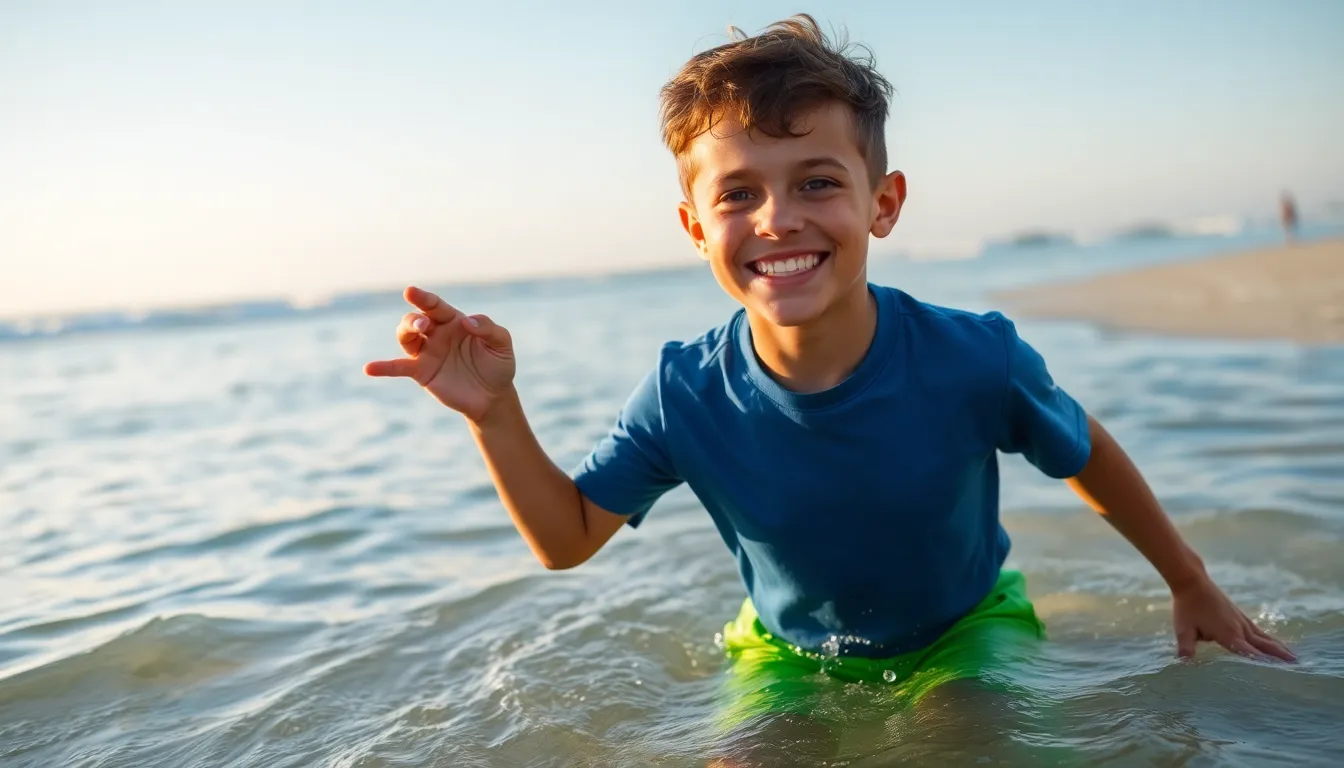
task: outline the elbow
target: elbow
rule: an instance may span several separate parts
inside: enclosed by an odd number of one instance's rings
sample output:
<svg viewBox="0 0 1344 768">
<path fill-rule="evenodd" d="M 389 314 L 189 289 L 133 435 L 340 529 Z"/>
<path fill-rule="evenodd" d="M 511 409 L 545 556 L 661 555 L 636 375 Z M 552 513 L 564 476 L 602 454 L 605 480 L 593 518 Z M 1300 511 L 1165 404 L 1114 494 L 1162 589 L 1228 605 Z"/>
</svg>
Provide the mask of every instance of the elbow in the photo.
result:
<svg viewBox="0 0 1344 768">
<path fill-rule="evenodd" d="M 557 553 L 539 551 L 535 553 L 542 566 L 549 571 L 560 571 L 574 569 L 589 559 L 589 555 L 581 553 Z"/>
<path fill-rule="evenodd" d="M 553 532 L 543 540 L 529 536 L 528 540 L 535 555 L 544 568 L 550 571 L 569 570 L 582 564 L 592 557 L 601 545 L 592 541 L 589 535 L 587 516 L 582 495 L 576 492 L 577 509 L 571 512 L 566 510 L 568 518 L 577 522 L 567 531 Z"/>
</svg>

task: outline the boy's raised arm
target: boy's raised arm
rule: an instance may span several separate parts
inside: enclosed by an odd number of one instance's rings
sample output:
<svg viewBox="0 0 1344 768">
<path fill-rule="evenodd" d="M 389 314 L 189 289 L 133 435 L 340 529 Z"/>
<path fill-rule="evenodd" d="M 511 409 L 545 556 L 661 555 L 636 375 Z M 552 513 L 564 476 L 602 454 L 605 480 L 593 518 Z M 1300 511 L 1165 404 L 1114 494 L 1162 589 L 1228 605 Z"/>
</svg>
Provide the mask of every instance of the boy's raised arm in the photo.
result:
<svg viewBox="0 0 1344 768">
<path fill-rule="evenodd" d="M 528 424 L 516 392 L 510 390 L 482 420 L 470 422 L 471 428 L 502 501 L 520 532 L 542 564 L 549 569 L 571 568 L 584 562 L 599 550 L 628 519 L 602 509 L 583 496 L 571 478 L 546 455 Z"/>
<path fill-rule="evenodd" d="M 364 369 L 368 375 L 412 378 L 438 400 L 467 418 L 501 499 L 526 542 L 545 567 L 555 569 L 573 567 L 587 560 L 605 544 L 627 519 L 597 507 L 581 494 L 573 481 L 545 454 L 527 421 L 513 383 L 516 366 L 509 332 L 483 315 L 467 316 L 444 302 L 435 294 L 412 287 L 406 290 L 405 299 L 419 311 L 406 314 L 397 330 L 398 341 L 408 357 L 368 363 Z"/>
</svg>

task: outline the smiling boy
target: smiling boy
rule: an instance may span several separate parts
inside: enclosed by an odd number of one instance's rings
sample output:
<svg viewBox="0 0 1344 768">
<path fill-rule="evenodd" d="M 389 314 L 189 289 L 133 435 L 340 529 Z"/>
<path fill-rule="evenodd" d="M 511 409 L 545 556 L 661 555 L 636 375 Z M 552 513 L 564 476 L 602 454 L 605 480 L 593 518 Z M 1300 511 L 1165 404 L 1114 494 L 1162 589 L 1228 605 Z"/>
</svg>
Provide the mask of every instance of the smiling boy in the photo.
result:
<svg viewBox="0 0 1344 768">
<path fill-rule="evenodd" d="M 913 698 L 947 680 L 978 677 L 1005 651 L 1043 636 L 1020 574 L 1003 568 L 1010 542 L 999 520 L 997 452 L 1020 453 L 1044 474 L 1066 481 L 1150 561 L 1172 589 L 1178 653 L 1189 657 L 1200 640 L 1214 641 L 1235 653 L 1292 659 L 1289 650 L 1255 626 L 1207 576 L 1200 560 L 1178 533 L 1123 450 L 1051 377 L 1042 358 L 1000 313 L 976 314 L 932 305 L 867 280 L 868 243 L 893 231 L 907 194 L 905 177 L 887 169 L 884 133 L 890 87 L 871 65 L 832 46 L 809 17 L 798 17 L 693 57 L 662 91 L 664 139 L 678 163 L 685 198 L 679 207 L 681 223 L 721 287 L 742 306 L 725 324 L 692 341 L 666 344 L 609 433 L 571 475 L 557 467 L 538 446 L 513 385 L 514 360 L 509 333 L 483 316 L 467 316 L 428 292 L 409 288 L 405 297 L 418 310 L 406 315 L 396 334 L 408 357 L 368 364 L 368 374 L 410 377 L 467 419 L 507 511 L 535 555 L 548 568 L 572 568 L 591 558 L 623 525 L 638 526 L 660 495 L 685 482 L 703 503 L 738 566 L 748 597 L 724 638 L 745 696 L 772 710 L 816 670 L 844 679 L 907 684 Z"/>
</svg>

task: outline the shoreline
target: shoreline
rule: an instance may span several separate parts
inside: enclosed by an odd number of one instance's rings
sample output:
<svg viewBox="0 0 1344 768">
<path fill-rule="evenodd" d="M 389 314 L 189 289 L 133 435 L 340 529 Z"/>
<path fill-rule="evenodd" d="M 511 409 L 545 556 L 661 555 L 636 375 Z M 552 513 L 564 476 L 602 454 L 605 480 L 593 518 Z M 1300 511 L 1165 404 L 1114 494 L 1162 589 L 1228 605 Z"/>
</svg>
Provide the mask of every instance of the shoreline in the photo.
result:
<svg viewBox="0 0 1344 768">
<path fill-rule="evenodd" d="M 1307 344 L 1344 344 L 1344 238 L 1331 238 L 1221 254 L 1193 261 L 1136 268 L 1074 280 L 1040 284 L 992 293 L 993 300 L 1004 303 L 1015 315 L 1030 319 L 1084 321 L 1109 330 L 1224 339 L 1284 340 Z"/>
</svg>

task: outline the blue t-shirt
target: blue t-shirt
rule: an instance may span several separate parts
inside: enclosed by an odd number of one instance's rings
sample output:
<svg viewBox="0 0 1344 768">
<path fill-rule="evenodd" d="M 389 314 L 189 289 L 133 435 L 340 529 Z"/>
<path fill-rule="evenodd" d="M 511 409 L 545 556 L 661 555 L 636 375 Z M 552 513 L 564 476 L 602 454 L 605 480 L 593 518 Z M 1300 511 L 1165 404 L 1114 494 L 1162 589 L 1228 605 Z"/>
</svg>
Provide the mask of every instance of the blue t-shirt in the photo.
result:
<svg viewBox="0 0 1344 768">
<path fill-rule="evenodd" d="M 1014 324 L 1000 313 L 977 314 L 925 304 L 896 289 L 871 285 L 878 309 L 875 338 L 856 370 L 836 387 L 801 395 L 786 389 L 764 372 L 755 354 L 744 310 L 693 342 L 664 344 L 657 366 L 634 390 L 611 431 L 574 472 L 577 488 L 595 504 L 639 524 L 658 497 L 685 481 L 704 505 L 732 554 L 765 629 L 805 650 L 882 658 L 927 646 L 989 593 L 1009 550 L 1009 538 L 1000 523 L 997 450 L 1021 454 L 1049 477 L 1068 478 L 1080 472 L 1091 453 L 1086 414 L 1076 401 L 1054 384 L 1041 356 L 1017 335 Z"/>
</svg>

